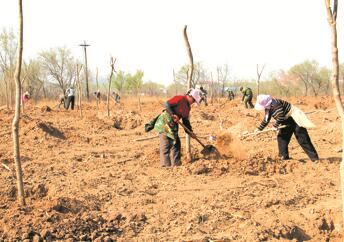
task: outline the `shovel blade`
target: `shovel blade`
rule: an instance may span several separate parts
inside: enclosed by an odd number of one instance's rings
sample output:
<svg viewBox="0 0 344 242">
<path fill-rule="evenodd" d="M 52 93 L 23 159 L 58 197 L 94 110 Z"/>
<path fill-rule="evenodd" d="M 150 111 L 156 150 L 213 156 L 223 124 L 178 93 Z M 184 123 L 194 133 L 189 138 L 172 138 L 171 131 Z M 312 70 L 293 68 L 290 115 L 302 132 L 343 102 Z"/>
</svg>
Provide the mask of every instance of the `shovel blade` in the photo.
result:
<svg viewBox="0 0 344 242">
<path fill-rule="evenodd" d="M 206 145 L 202 151 L 201 150 L 201 154 L 206 155 L 212 154 L 215 153 L 219 153 L 215 146 L 211 145 Z"/>
</svg>

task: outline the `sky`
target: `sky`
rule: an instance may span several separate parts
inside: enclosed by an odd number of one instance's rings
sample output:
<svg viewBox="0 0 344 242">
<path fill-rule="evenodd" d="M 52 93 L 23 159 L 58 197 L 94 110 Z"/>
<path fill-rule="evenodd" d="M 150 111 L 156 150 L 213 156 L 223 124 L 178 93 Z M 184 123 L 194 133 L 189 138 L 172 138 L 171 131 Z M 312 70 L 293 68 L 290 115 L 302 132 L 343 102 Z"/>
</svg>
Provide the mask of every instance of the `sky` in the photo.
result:
<svg viewBox="0 0 344 242">
<path fill-rule="evenodd" d="M 59 0 L 23 0 L 24 24 L 24 42 L 23 55 L 25 60 L 36 58 L 41 51 L 64 46 L 71 49 L 74 56 L 83 61 L 83 49 L 78 45 L 85 41 L 90 45 L 87 49 L 88 67 L 94 74 L 98 68 L 100 76 L 106 77 L 110 71 L 110 56 L 117 59 L 115 69 L 133 73 L 138 69 L 144 71 L 144 81 L 152 81 L 167 85 L 173 82 L 173 69 L 176 71 L 189 62 L 183 35 L 184 24 L 188 26 L 187 31 L 195 63 L 200 62 L 215 75 L 217 66 L 226 64 L 230 67 L 230 79 L 257 79 L 256 66 L 265 66 L 261 79 L 267 78 L 270 72 L 289 68 L 306 60 L 317 60 L 321 66 L 331 67 L 331 36 L 326 13 L 324 0 L 249 0 L 243 1 L 225 0 Z M 17 0 L 0 0 L 1 11 L 0 18 L 0 28 L 12 28 L 15 33 L 18 29 L 18 17 Z M 341 56 L 343 29 L 338 23 L 338 34 L 339 57 L 341 62 Z M 342 7 L 339 3 L 339 14 L 336 22 L 342 23 Z"/>
</svg>

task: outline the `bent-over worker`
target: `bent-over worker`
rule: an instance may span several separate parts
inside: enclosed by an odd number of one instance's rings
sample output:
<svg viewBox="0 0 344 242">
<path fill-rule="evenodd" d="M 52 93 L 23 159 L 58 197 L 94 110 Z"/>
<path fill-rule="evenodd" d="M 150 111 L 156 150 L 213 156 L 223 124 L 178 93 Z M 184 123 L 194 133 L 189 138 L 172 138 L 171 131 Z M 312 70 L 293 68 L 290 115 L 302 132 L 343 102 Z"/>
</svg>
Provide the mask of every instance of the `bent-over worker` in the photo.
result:
<svg viewBox="0 0 344 242">
<path fill-rule="evenodd" d="M 300 109 L 292 105 L 288 102 L 280 99 L 276 99 L 268 95 L 258 95 L 257 100 L 255 107 L 256 110 L 265 110 L 265 115 L 264 119 L 256 130 L 256 132 L 261 131 L 266 127 L 272 116 L 276 121 L 273 126 L 278 130 L 277 139 L 280 159 L 285 160 L 290 159 L 289 155 L 288 146 L 290 142 L 292 135 L 294 134 L 298 142 L 310 159 L 314 162 L 318 161 L 319 157 L 316 150 L 312 143 L 308 133 L 307 128 L 311 128 L 315 126 Z M 287 127 L 278 129 L 282 125 Z"/>
</svg>

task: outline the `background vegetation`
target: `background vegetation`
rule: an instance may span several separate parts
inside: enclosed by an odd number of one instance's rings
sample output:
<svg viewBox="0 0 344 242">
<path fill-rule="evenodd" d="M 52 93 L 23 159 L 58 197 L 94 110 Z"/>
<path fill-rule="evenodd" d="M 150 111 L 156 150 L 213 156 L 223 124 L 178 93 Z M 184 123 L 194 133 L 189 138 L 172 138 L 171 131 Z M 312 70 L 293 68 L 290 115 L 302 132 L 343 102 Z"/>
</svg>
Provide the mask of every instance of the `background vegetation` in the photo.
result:
<svg viewBox="0 0 344 242">
<path fill-rule="evenodd" d="M 23 67 L 23 71 L 21 80 L 24 91 L 30 91 L 33 100 L 37 101 L 41 99 L 56 99 L 60 94 L 64 93 L 67 87 L 76 85 L 76 68 L 77 64 L 82 65 L 83 61 L 78 59 L 73 56 L 71 50 L 65 47 L 56 47 L 45 50 L 42 50 L 35 59 L 24 60 Z M 286 96 L 310 96 L 331 95 L 330 81 L 331 73 L 330 69 L 324 66 L 320 66 L 318 62 L 314 60 L 306 60 L 302 63 L 297 63 L 288 70 L 277 70 L 271 73 L 263 73 L 268 77 L 260 81 L 260 93 L 268 93 L 273 95 Z M 138 70 L 134 73 L 125 72 L 121 70 L 117 70 L 112 81 L 112 90 L 122 95 L 142 95 L 159 96 L 157 95 L 169 96 L 183 93 L 186 90 L 188 67 L 187 63 L 178 70 L 173 70 L 173 82 L 167 85 L 151 81 L 152 80 L 144 81 L 144 70 Z M 216 72 L 212 72 L 205 66 L 201 63 L 196 63 L 194 67 L 194 74 L 192 80 L 192 87 L 198 87 L 202 85 L 207 91 L 210 97 L 214 98 L 226 95 L 225 90 L 229 87 L 237 91 L 238 87 L 243 86 L 250 86 L 257 94 L 257 84 L 255 79 L 247 80 L 239 80 L 231 75 L 231 69 L 227 64 L 221 65 L 216 68 Z M 0 35 L 0 105 L 7 105 L 9 108 L 14 106 L 15 87 L 13 81 L 14 67 L 14 62 L 16 53 L 17 39 L 12 30 L 3 29 Z M 89 70 L 90 87 L 91 93 L 96 91 L 96 82 L 95 74 Z M 109 77 L 100 77 L 99 86 L 101 93 L 105 94 L 105 92 Z M 344 85 L 343 81 L 344 71 L 344 64 L 340 64 L 340 80 L 341 91 L 344 91 Z M 81 89 L 85 91 L 84 81 L 85 77 L 83 71 L 81 77 L 83 88 Z"/>
</svg>

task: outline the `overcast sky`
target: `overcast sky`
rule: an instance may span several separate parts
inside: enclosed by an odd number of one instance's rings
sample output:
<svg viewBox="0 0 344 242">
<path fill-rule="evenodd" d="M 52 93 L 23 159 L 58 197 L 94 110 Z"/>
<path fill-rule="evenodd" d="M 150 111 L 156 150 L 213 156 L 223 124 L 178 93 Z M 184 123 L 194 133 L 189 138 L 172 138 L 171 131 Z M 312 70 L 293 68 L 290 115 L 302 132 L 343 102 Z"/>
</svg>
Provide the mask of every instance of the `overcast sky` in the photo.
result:
<svg viewBox="0 0 344 242">
<path fill-rule="evenodd" d="M 40 51 L 57 47 L 65 46 L 71 49 L 74 55 L 83 60 L 82 48 L 78 46 L 85 40 L 90 46 L 87 50 L 89 67 L 94 74 L 97 66 L 101 76 L 106 76 L 110 69 L 109 63 L 111 55 L 117 58 L 116 69 L 133 72 L 139 69 L 145 71 L 144 79 L 166 84 L 171 83 L 173 79 L 173 69 L 177 70 L 188 62 L 188 58 L 183 37 L 183 27 L 188 24 L 188 34 L 195 62 L 200 62 L 212 71 L 218 65 L 229 64 L 231 78 L 242 79 L 256 78 L 256 65 L 266 65 L 263 76 L 267 76 L 269 72 L 281 69 L 287 69 L 308 59 L 313 59 L 326 66 L 331 67 L 330 30 L 327 21 L 324 0 L 248 0 L 244 1 L 224 0 L 32 0 L 23 0 L 24 6 L 24 59 L 35 58 Z M 1 11 L 0 18 L 0 27 L 11 28 L 16 32 L 18 23 L 17 0 L 0 0 Z M 341 25 L 338 25 L 339 58 L 341 62 L 342 39 L 343 33 Z M 339 5 L 338 23 L 343 23 L 342 16 L 344 6 Z"/>
</svg>

